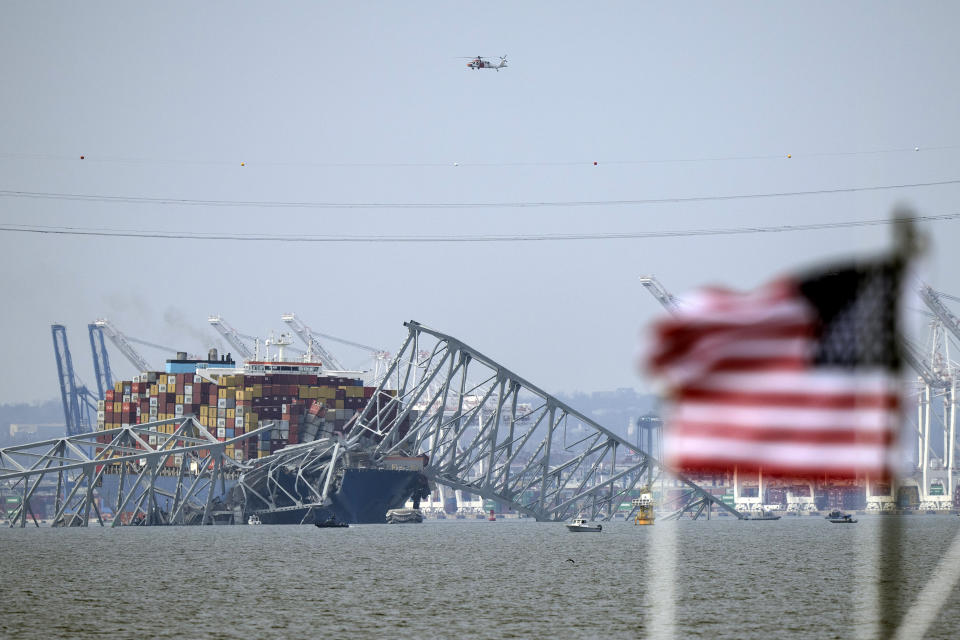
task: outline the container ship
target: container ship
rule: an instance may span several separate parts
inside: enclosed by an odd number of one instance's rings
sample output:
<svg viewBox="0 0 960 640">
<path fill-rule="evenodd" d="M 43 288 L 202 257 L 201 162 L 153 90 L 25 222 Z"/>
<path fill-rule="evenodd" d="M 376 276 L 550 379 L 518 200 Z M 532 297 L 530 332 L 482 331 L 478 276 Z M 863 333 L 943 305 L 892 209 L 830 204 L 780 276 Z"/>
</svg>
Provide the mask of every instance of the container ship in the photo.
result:
<svg viewBox="0 0 960 640">
<path fill-rule="evenodd" d="M 97 417 L 99 430 L 192 416 L 221 443 L 272 422 L 273 428 L 226 448 L 227 455 L 246 467 L 222 484 L 216 497 L 223 513 L 234 513 L 233 522 L 246 522 L 246 516 L 256 513 L 263 523 L 310 523 L 334 518 L 349 523 L 386 522 L 386 512 L 429 493 L 426 477 L 421 473 L 427 461 L 421 458 L 371 459 L 361 447 L 342 451 L 338 457 L 323 453 L 349 434 L 353 418 L 371 400 L 376 387 L 364 386 L 363 381 L 342 372 L 325 372 L 320 362 L 252 361 L 239 365 L 229 356 L 219 356 L 213 348 L 205 360 L 187 358 L 185 352 L 166 362 L 165 371 L 144 372 L 128 381 L 118 381 L 99 404 Z M 292 462 L 308 449 L 317 452 L 308 467 L 298 467 Z M 314 500 L 325 482 L 329 485 L 322 505 Z M 162 425 L 159 431 L 173 434 L 176 424 Z M 109 468 L 104 479 L 106 486 L 112 481 Z M 326 471 L 330 463 L 335 464 L 333 475 Z M 177 461 L 169 459 L 168 464 L 172 471 Z"/>
</svg>

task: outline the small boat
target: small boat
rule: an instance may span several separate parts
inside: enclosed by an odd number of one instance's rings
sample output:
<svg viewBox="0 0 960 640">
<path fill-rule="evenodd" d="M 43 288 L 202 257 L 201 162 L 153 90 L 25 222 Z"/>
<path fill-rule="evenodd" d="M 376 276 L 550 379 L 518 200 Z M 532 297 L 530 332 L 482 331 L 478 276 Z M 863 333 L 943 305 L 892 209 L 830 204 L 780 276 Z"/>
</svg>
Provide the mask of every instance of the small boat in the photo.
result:
<svg viewBox="0 0 960 640">
<path fill-rule="evenodd" d="M 850 515 L 836 510 L 824 517 L 832 523 L 847 524 L 857 523 L 857 520 Z"/>
<path fill-rule="evenodd" d="M 326 521 L 320 522 L 314 522 L 315 526 L 319 528 L 345 528 L 349 527 L 349 524 L 335 521 L 337 520 L 333 517 L 329 517 Z"/>
<path fill-rule="evenodd" d="M 408 509 L 403 508 L 387 510 L 385 521 L 390 524 L 419 523 L 423 522 L 424 518 L 422 512 L 418 509 Z"/>
<path fill-rule="evenodd" d="M 248 517 L 247 525 L 261 525 L 262 523 L 258 515 L 254 514 Z"/>
<path fill-rule="evenodd" d="M 570 524 L 566 525 L 568 531 L 575 532 L 602 532 L 602 525 L 598 524 L 590 524 L 586 518 L 578 517 Z"/>
<path fill-rule="evenodd" d="M 782 517 L 772 513 L 768 511 L 761 511 L 759 515 L 746 514 L 743 520 L 759 520 L 778 520 Z"/>
</svg>

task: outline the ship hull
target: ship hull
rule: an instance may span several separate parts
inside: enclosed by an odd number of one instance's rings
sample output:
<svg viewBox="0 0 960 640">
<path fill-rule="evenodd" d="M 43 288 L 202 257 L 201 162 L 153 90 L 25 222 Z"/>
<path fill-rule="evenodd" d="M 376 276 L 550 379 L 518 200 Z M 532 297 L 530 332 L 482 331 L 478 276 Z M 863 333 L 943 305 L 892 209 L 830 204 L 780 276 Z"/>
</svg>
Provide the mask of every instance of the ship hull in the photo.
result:
<svg viewBox="0 0 960 640">
<path fill-rule="evenodd" d="M 269 510 L 259 510 L 255 512 L 265 524 L 309 524 L 325 521 L 332 518 L 339 522 L 354 524 L 385 523 L 387 510 L 401 507 L 423 483 L 423 477 L 418 471 L 406 470 L 348 468 L 343 471 L 343 478 L 337 491 L 330 496 L 330 505 L 323 507 Z"/>
</svg>

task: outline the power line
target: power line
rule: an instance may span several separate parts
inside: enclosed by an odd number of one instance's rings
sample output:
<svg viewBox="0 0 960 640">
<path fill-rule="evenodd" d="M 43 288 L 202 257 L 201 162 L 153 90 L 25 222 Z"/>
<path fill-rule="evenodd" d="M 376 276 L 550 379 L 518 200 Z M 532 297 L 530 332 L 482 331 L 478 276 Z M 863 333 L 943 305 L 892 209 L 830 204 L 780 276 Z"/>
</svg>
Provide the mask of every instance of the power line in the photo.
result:
<svg viewBox="0 0 960 640">
<path fill-rule="evenodd" d="M 356 202 L 223 200 L 89 194 L 0 190 L 0 197 L 109 203 L 190 206 L 325 209 L 481 209 L 604 206 L 637 206 L 642 205 L 794 197 L 917 188 L 960 184 L 960 178 L 941 181 L 794 191 L 721 195 L 689 196 L 639 199 L 580 201 L 455 202 Z"/>
<path fill-rule="evenodd" d="M 243 159 L 243 165 L 253 166 L 351 168 L 454 167 L 486 167 L 589 166 L 597 162 L 604 165 L 639 165 L 706 162 L 775 160 L 834 157 L 870 156 L 960 149 L 960 145 L 945 145 L 896 147 L 866 150 L 830 151 L 819 151 L 792 153 L 730 154 L 668 158 L 607 159 L 595 158 L 579 160 L 529 161 L 420 161 L 412 160 L 357 162 L 338 161 L 318 162 L 285 160 L 258 160 L 254 157 Z M 198 159 L 101 155 L 92 154 L 76 155 L 8 152 L 0 154 L 0 158 L 15 160 L 41 160 L 74 161 L 81 159 L 90 163 L 216 165 L 233 167 L 241 164 L 241 159 Z"/>
<path fill-rule="evenodd" d="M 133 230 L 5 224 L 0 225 L 0 232 L 119 238 L 168 239 L 302 243 L 469 243 L 571 241 L 666 238 L 704 236 L 723 236 L 839 229 L 889 225 L 902 220 L 918 222 L 940 222 L 960 219 L 960 213 L 921 215 L 896 219 L 884 218 L 839 222 L 816 223 L 797 225 L 753 226 L 660 231 L 648 231 L 597 233 L 480 235 L 414 236 L 388 235 L 286 235 L 207 233 L 179 231 Z"/>
</svg>

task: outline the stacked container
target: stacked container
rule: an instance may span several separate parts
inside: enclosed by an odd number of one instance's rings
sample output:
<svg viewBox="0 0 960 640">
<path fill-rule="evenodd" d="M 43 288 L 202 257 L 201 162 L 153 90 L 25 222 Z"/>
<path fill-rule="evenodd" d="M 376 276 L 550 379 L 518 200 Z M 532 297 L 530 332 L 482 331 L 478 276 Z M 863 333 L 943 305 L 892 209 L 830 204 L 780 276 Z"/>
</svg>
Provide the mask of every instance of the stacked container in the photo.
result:
<svg viewBox="0 0 960 640">
<path fill-rule="evenodd" d="M 254 438 L 227 447 L 227 454 L 238 460 L 247 460 L 268 455 L 290 444 L 313 441 L 325 434 L 341 432 L 358 411 L 362 410 L 373 394 L 374 387 L 364 387 L 360 379 L 300 374 L 236 374 L 212 376 L 213 382 L 199 375 L 184 373 L 145 372 L 131 381 L 119 381 L 107 392 L 98 410 L 98 428 L 102 430 L 155 421 L 177 419 L 192 415 L 219 441 L 227 441 L 259 427 L 262 423 L 272 421 L 276 426 Z M 161 426 L 160 431 L 173 434 L 178 424 Z"/>
</svg>

